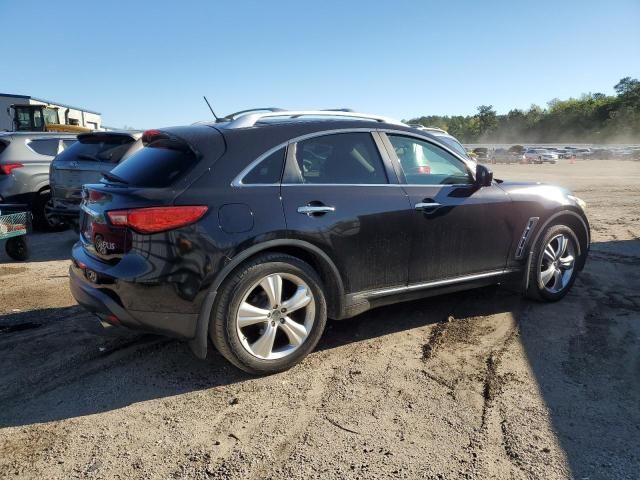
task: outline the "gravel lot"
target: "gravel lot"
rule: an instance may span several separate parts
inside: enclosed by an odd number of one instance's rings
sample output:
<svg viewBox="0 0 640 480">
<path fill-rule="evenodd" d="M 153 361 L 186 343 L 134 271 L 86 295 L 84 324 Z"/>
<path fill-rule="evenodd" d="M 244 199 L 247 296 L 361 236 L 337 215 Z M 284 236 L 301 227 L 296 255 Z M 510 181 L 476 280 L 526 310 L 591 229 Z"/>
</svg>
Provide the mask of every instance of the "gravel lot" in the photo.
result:
<svg viewBox="0 0 640 480">
<path fill-rule="evenodd" d="M 601 479 L 639 478 L 640 459 L 640 162 L 606 161 L 564 162 L 558 165 L 493 165 L 497 177 L 558 183 L 569 187 L 588 202 L 593 236 L 591 257 L 571 293 L 557 304 L 535 304 L 500 288 L 489 288 L 377 309 L 350 320 L 330 323 L 317 351 L 289 372 L 263 378 L 252 378 L 231 367 L 213 350 L 205 362 L 193 357 L 185 343 L 128 332 L 106 338 L 91 331 L 89 315 L 75 305 L 67 286 L 67 257 L 75 236 L 69 232 L 31 236 L 32 260 L 16 264 L 0 253 L 0 478 L 236 478 L 241 479 L 282 478 L 554 478 Z"/>
</svg>

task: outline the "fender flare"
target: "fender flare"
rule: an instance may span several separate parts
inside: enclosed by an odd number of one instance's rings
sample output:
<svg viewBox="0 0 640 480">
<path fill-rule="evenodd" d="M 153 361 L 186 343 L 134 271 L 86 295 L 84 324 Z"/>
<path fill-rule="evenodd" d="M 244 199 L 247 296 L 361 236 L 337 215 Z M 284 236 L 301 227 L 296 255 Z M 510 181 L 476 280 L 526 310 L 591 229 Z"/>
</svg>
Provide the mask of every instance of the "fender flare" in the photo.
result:
<svg viewBox="0 0 640 480">
<path fill-rule="evenodd" d="M 584 229 L 584 233 L 586 237 L 586 248 L 585 255 L 588 253 L 591 241 L 590 234 L 590 229 L 588 224 L 582 216 L 572 210 L 563 209 L 556 212 L 547 219 L 538 230 L 529 244 L 529 250 L 527 258 L 526 267 L 524 270 L 524 291 L 527 291 L 529 284 L 530 270 L 532 258 L 533 248 L 538 241 L 541 234 L 545 231 L 549 224 L 559 217 L 561 216 L 568 215 L 576 217 L 580 222 Z M 579 251 L 579 255 L 582 256 L 583 251 Z M 584 261 L 580 268 L 581 269 L 584 265 Z M 581 249 L 580 244 L 577 248 Z"/>
<path fill-rule="evenodd" d="M 323 266 L 329 270 L 338 292 L 337 298 L 333 299 L 337 302 L 336 309 L 340 318 L 344 313 L 344 285 L 338 269 L 328 255 L 320 248 L 306 241 L 294 239 L 277 239 L 263 242 L 248 248 L 242 251 L 232 258 L 230 262 L 218 273 L 208 290 L 197 319 L 195 337 L 188 342 L 191 349 L 196 356 L 202 359 L 206 358 L 208 347 L 208 332 L 211 314 L 220 285 L 238 266 L 251 257 L 268 250 L 272 250 L 283 247 L 295 247 L 304 250 L 322 262 Z"/>
</svg>

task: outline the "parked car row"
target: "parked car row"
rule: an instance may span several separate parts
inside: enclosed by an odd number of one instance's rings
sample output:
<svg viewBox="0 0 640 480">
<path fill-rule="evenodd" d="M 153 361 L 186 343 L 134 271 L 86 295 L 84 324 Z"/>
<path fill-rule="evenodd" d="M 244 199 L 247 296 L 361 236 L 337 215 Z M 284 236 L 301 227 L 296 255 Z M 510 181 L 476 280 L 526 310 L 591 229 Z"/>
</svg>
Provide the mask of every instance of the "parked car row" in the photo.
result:
<svg viewBox="0 0 640 480">
<path fill-rule="evenodd" d="M 51 229 L 59 226 L 59 221 L 49 215 L 47 208 L 51 200 L 51 191 L 49 179 L 49 167 L 54 157 L 68 148 L 76 142 L 76 136 L 72 134 L 39 132 L 10 132 L 0 134 L 0 203 L 11 204 L 26 204 L 33 214 L 35 226 L 42 229 Z"/>
<path fill-rule="evenodd" d="M 105 173 L 110 171 L 121 162 L 125 160 L 142 147 L 142 132 L 120 131 L 82 133 L 78 135 L 76 142 L 60 154 L 51 162 L 49 173 L 51 193 L 51 204 L 48 210 L 48 215 L 77 229 L 80 209 L 82 186 L 86 184 L 97 183 Z"/>
</svg>

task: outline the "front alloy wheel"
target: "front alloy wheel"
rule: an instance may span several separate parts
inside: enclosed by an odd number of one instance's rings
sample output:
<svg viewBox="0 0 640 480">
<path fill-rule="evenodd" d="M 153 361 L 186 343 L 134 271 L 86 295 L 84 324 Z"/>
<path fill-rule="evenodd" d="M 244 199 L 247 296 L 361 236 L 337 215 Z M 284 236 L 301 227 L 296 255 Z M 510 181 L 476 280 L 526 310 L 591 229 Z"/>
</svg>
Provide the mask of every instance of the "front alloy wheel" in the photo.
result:
<svg viewBox="0 0 640 480">
<path fill-rule="evenodd" d="M 543 232 L 533 248 L 532 258 L 528 272 L 527 289 L 525 294 L 531 298 L 544 301 L 555 301 L 560 299 L 570 290 L 577 275 L 580 263 L 581 253 L 577 236 L 569 226 L 557 224 L 551 226 Z"/>
<path fill-rule="evenodd" d="M 575 247 L 572 240 L 565 234 L 558 234 L 549 240 L 545 248 L 540 262 L 538 280 L 540 288 L 552 294 L 557 294 L 566 288 L 572 278 L 575 264 Z"/>
</svg>

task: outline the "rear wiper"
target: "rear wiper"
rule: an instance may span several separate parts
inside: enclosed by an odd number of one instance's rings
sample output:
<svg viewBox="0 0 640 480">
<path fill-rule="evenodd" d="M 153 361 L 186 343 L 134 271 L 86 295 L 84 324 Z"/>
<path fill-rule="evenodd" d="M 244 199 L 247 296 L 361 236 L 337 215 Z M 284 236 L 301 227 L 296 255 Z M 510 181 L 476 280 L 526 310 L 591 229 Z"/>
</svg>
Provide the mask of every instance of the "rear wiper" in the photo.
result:
<svg viewBox="0 0 640 480">
<path fill-rule="evenodd" d="M 110 172 L 103 172 L 102 174 L 104 178 L 105 178 L 110 181 L 125 184 L 130 183 L 126 180 Z"/>
<path fill-rule="evenodd" d="M 77 157 L 80 159 L 94 161 L 98 162 L 100 161 L 97 157 L 87 154 L 79 154 Z"/>
</svg>

